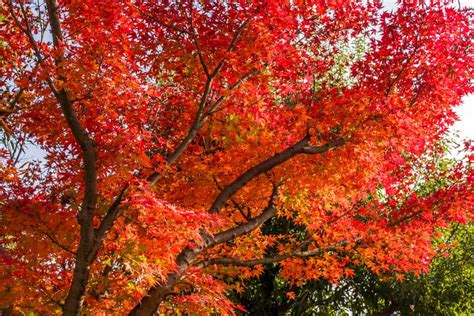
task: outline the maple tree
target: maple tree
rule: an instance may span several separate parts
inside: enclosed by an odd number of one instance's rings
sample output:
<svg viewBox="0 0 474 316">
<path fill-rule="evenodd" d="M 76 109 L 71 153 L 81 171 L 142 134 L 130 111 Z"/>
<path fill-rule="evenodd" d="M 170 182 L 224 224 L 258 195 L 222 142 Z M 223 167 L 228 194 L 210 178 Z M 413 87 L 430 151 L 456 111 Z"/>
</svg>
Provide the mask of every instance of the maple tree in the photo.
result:
<svg viewBox="0 0 474 316">
<path fill-rule="evenodd" d="M 400 273 L 425 271 L 434 252 L 431 239 L 437 228 L 472 220 L 472 170 L 461 164 L 445 175 L 451 184 L 427 195 L 414 192 L 417 162 L 424 153 L 435 150 L 436 141 L 455 120 L 454 108 L 472 89 L 472 12 L 445 1 L 428 4 L 422 1 L 404 2 L 393 12 L 383 11 L 381 1 L 176 1 L 4 0 L 0 9 L 2 101 L 0 123 L 7 137 L 31 141 L 46 153 L 43 161 L 22 163 L 6 146 L 1 152 L 1 270 L 2 304 L 24 311 L 70 315 L 100 312 L 150 316 L 154 311 L 232 314 L 239 307 L 225 297 L 229 289 L 240 290 L 246 279 L 260 274 L 264 263 L 279 262 L 282 276 L 293 285 L 323 277 L 333 282 L 354 273 L 350 265 L 365 265 L 375 273 L 391 270 Z M 261 226 L 271 218 L 282 218 L 306 229 L 279 234 L 262 234 Z"/>
</svg>

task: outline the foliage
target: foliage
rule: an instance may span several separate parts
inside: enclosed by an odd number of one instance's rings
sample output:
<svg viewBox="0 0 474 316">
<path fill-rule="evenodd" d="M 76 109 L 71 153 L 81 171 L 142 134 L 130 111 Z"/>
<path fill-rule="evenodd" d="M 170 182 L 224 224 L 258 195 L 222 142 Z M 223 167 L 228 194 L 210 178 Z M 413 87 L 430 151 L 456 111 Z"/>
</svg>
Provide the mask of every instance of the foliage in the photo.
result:
<svg viewBox="0 0 474 316">
<path fill-rule="evenodd" d="M 472 223 L 467 225 L 454 224 L 451 228 L 443 229 L 441 237 L 432 241 L 437 250 L 437 254 L 432 263 L 429 272 L 416 275 L 409 273 L 402 276 L 387 272 L 377 275 L 365 266 L 354 266 L 354 275 L 341 279 L 335 284 L 322 279 L 307 282 L 300 287 L 293 286 L 279 276 L 280 267 L 276 264 L 266 265 L 261 275 L 246 281 L 245 291 L 241 293 L 232 293 L 232 300 L 240 303 L 253 315 L 339 315 L 356 314 L 383 315 L 396 313 L 404 315 L 470 315 L 473 311 L 472 298 L 474 294 L 472 249 L 473 250 L 472 230 Z M 438 153 L 424 157 L 424 164 L 433 163 L 437 167 L 426 174 L 422 168 L 417 168 L 417 182 L 416 191 L 420 194 L 428 194 L 450 183 L 437 172 L 448 170 L 456 165 L 456 160 L 452 153 L 440 155 Z M 285 229 L 279 222 L 272 221 L 265 224 L 263 230 L 274 234 Z M 446 150 L 455 148 L 456 142 L 449 140 L 439 145 Z"/>
<path fill-rule="evenodd" d="M 264 264 L 279 262 L 281 279 L 295 287 L 323 278 L 334 283 L 353 274 L 361 265 L 377 275 L 391 271 L 399 275 L 425 272 L 437 250 L 430 244 L 438 229 L 473 220 L 472 170 L 467 160 L 440 172 L 433 164 L 423 164 L 423 155 L 440 151 L 436 142 L 456 119 L 454 109 L 472 89 L 473 47 L 472 13 L 443 0 L 435 3 L 405 2 L 392 12 L 383 12 L 380 1 L 214 1 L 85 0 L 5 1 L 0 9 L 0 95 L 0 122 L 5 135 L 33 143 L 45 153 L 44 160 L 25 164 L 4 145 L 0 151 L 0 249 L 2 305 L 24 312 L 71 315 L 107 313 L 112 314 L 151 315 L 155 312 L 234 314 L 240 307 L 227 299 L 228 290 L 240 291 L 245 280 L 262 274 Z M 418 169 L 434 170 L 449 183 L 429 192 L 416 191 Z M 281 221 L 287 228 L 280 233 L 269 233 L 264 226 L 271 221 Z M 465 145 L 472 160 L 471 144 Z"/>
<path fill-rule="evenodd" d="M 278 267 L 273 265 L 265 268 L 261 276 L 247 281 L 245 291 L 237 296 L 234 292 L 233 299 L 241 304 L 253 315 L 347 315 L 351 313 L 357 315 L 363 314 L 376 315 L 396 314 L 409 315 L 471 315 L 474 309 L 472 301 L 474 290 L 473 278 L 472 249 L 472 224 L 467 226 L 456 225 L 452 228 L 444 232 L 444 238 L 449 240 L 451 246 L 442 250 L 433 262 L 429 272 L 416 276 L 412 274 L 406 275 L 404 279 L 399 280 L 393 276 L 386 275 L 382 278 L 365 267 L 354 267 L 355 273 L 353 277 L 343 279 L 337 284 L 332 284 L 323 279 L 308 282 L 300 288 L 291 286 L 278 276 Z"/>
</svg>

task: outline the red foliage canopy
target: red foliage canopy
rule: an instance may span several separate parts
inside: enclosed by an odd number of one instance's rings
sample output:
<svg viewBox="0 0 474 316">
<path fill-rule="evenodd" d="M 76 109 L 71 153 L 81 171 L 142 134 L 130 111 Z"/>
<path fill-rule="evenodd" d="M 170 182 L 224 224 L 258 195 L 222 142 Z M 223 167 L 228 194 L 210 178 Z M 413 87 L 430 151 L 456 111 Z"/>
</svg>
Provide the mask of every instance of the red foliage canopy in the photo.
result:
<svg viewBox="0 0 474 316">
<path fill-rule="evenodd" d="M 438 227 L 473 219 L 472 170 L 460 164 L 442 175 L 450 183 L 426 195 L 416 191 L 416 163 L 423 155 L 434 152 L 436 142 L 456 119 L 453 109 L 472 90 L 473 46 L 472 12 L 442 0 L 430 5 L 420 1 L 406 1 L 390 13 L 383 10 L 380 1 L 155 1 L 147 0 L 117 1 L 67 0 L 25 1 L 5 1 L 0 10 L 1 124 L 8 137 L 31 141 L 47 153 L 40 162 L 21 164 L 6 147 L 1 150 L 0 223 L 1 303 L 6 306 L 49 313 L 62 311 L 66 315 L 103 312 L 118 314 L 151 315 L 155 310 L 232 313 L 236 307 L 225 297 L 227 290 L 238 289 L 242 280 L 259 274 L 264 263 L 279 262 L 284 278 L 296 284 L 323 277 L 335 281 L 354 272 L 347 266 L 361 264 L 379 273 L 426 270 L 433 252 L 430 241 Z M 263 223 L 282 217 L 300 228 L 271 235 L 262 233 Z"/>
</svg>

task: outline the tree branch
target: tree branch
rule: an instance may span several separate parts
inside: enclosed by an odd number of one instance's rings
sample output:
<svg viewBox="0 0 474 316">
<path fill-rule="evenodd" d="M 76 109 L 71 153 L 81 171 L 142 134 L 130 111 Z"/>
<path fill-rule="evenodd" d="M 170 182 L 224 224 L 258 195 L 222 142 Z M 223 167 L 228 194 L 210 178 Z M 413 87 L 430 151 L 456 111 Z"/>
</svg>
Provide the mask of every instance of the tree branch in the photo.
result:
<svg viewBox="0 0 474 316">
<path fill-rule="evenodd" d="M 146 12 L 142 10 L 135 4 L 131 3 L 131 7 L 132 6 L 139 12 L 145 16 L 151 19 L 157 23 L 165 27 L 175 31 L 179 33 L 188 34 L 186 35 L 191 35 L 191 33 L 189 31 L 181 29 L 175 26 L 161 21 L 156 17 L 151 14 Z"/>
<path fill-rule="evenodd" d="M 233 84 L 228 88 L 228 92 L 231 92 L 238 88 L 242 83 L 259 73 L 259 70 L 255 69 L 254 69 L 249 72 L 245 74 L 240 78 Z M 226 99 L 229 95 L 221 95 L 214 103 L 209 106 L 209 108 L 206 113 L 206 117 L 218 111 L 218 106 L 222 104 Z"/>
<path fill-rule="evenodd" d="M 92 219 L 95 208 L 97 196 L 96 161 L 96 154 L 94 141 L 92 140 L 74 112 L 71 99 L 69 94 L 64 88 L 57 92 L 56 96 L 62 108 L 64 116 L 73 135 L 83 151 L 83 159 L 85 175 L 85 191 L 83 205 L 80 214 L 80 221 L 87 225 L 87 222 L 92 223 Z M 56 48 L 63 41 L 63 38 L 59 19 L 57 15 L 57 5 L 55 0 L 46 0 L 49 15 L 53 42 Z M 54 61 L 58 66 L 65 59 L 61 53 Z M 67 80 L 62 75 L 58 75 L 60 80 Z"/>
<path fill-rule="evenodd" d="M 275 184 L 268 204 L 264 211 L 258 216 L 249 221 L 238 226 L 212 236 L 202 233 L 204 242 L 200 245 L 196 245 L 192 248 L 186 246 L 176 259 L 176 270 L 168 275 L 166 281 L 162 284 L 156 284 L 149 289 L 146 295 L 133 309 L 128 315 L 147 315 L 152 314 L 156 310 L 168 293 L 170 293 L 175 284 L 192 263 L 193 260 L 204 250 L 248 233 L 257 228 L 270 218 L 276 214 L 274 203 L 277 193 L 277 187 Z M 319 154 L 340 146 L 345 142 L 343 138 L 338 139 L 321 146 L 313 146 L 309 144 L 310 135 L 308 133 L 303 139 L 292 146 L 255 166 L 245 172 L 221 192 L 209 210 L 210 213 L 218 213 L 228 200 L 242 187 L 249 181 L 259 175 L 286 161 L 292 157 L 300 153 L 311 154 Z"/>
<path fill-rule="evenodd" d="M 212 247 L 218 244 L 235 238 L 251 231 L 257 228 L 276 213 L 274 203 L 277 196 L 277 187 L 275 184 L 267 207 L 261 214 L 250 221 L 216 235 L 214 237 L 210 236 L 206 233 L 202 233 L 204 242 L 200 245 L 196 245 L 192 248 L 188 246 L 179 254 L 176 260 L 176 264 L 177 268 L 167 276 L 166 281 L 162 284 L 156 284 L 149 289 L 146 295 L 133 309 L 128 315 L 151 315 L 158 307 L 165 297 L 171 293 L 174 286 L 192 263 L 193 261 L 204 249 Z"/>
<path fill-rule="evenodd" d="M 244 209 L 245 208 L 233 199 L 231 198 L 230 200 L 242 216 L 246 221 L 250 220 L 250 210 L 247 215 L 246 213 L 245 215 Z M 219 190 L 223 190 L 222 186 L 220 185 L 216 177 L 213 174 L 213 179 L 215 183 Z"/>
<path fill-rule="evenodd" d="M 64 315 L 76 315 L 80 313 L 90 272 L 90 266 L 95 257 L 92 252 L 94 245 L 94 229 L 93 222 L 97 199 L 97 177 L 96 154 L 95 144 L 79 120 L 74 111 L 70 95 L 63 87 L 61 90 L 54 93 L 62 109 L 64 116 L 71 131 L 75 139 L 81 148 L 84 172 L 84 195 L 80 211 L 78 217 L 80 225 L 80 240 L 77 252 L 72 282 L 63 309 Z M 57 14 L 58 5 L 55 0 L 46 0 L 47 9 L 50 23 L 54 46 L 58 49 L 60 44 L 64 41 L 59 18 Z M 59 70 L 58 78 L 63 81 L 67 80 L 61 73 L 64 58 L 63 54 L 59 54 L 55 59 L 55 63 Z"/>
<path fill-rule="evenodd" d="M 76 255 L 76 252 L 73 251 L 59 242 L 54 236 L 46 231 L 40 230 L 39 231 L 50 239 L 56 246 L 65 251 L 71 254 Z"/>
<path fill-rule="evenodd" d="M 309 133 L 300 141 L 281 152 L 249 169 L 241 175 L 230 184 L 224 188 L 215 200 L 209 211 L 210 213 L 214 214 L 219 213 L 222 208 L 229 199 L 248 182 L 257 176 L 283 163 L 298 154 L 320 154 L 343 145 L 345 141 L 342 137 L 338 139 L 321 146 L 313 146 L 309 144 Z"/>
<path fill-rule="evenodd" d="M 302 252 L 292 252 L 272 257 L 263 258 L 247 260 L 243 260 L 236 258 L 224 257 L 220 258 L 216 258 L 204 260 L 200 262 L 195 266 L 199 267 L 203 267 L 216 264 L 219 265 L 230 265 L 247 267 L 251 267 L 256 265 L 260 265 L 272 263 L 279 262 L 292 257 L 300 257 L 302 258 L 307 257 L 314 256 L 318 255 L 321 251 L 320 250 L 311 252 L 308 251 L 304 253 Z"/>
<path fill-rule="evenodd" d="M 32 30 L 27 17 L 26 12 L 22 3 L 20 1 L 20 9 L 22 13 L 25 24 L 24 27 L 21 22 L 15 13 L 13 6 L 13 1 L 8 1 L 9 11 L 15 22 L 21 31 L 26 35 L 31 46 L 33 50 L 35 56 L 38 62 L 43 66 L 45 59 L 44 59 L 33 35 Z M 56 96 L 59 94 L 53 83 L 50 77 L 46 77 L 45 79 L 53 94 Z"/>
<path fill-rule="evenodd" d="M 196 136 L 208 116 L 214 112 L 211 111 L 224 102 L 227 96 L 222 96 L 208 108 L 211 108 L 207 113 L 203 114 L 209 94 L 212 88 L 212 84 L 215 78 L 218 74 L 224 63 L 222 60 L 210 74 L 208 70 L 207 66 L 203 63 L 207 77 L 205 87 L 199 103 L 197 112 L 191 127 L 187 134 L 175 150 L 175 151 L 168 156 L 166 160 L 169 166 L 176 162 Z M 259 72 L 255 69 L 245 74 L 229 87 L 229 91 L 233 91 L 242 83 Z M 161 173 L 155 172 L 149 176 L 147 180 L 153 185 L 161 178 Z M 234 36 L 230 44 L 228 49 L 232 50 L 233 47 L 237 39 L 243 28 L 247 23 L 242 25 Z"/>
<path fill-rule="evenodd" d="M 208 248 L 229 241 L 246 234 L 258 228 L 265 222 L 276 214 L 275 201 L 277 197 L 278 193 L 278 186 L 274 184 L 272 192 L 267 206 L 260 215 L 257 216 L 244 223 L 232 228 L 217 234 L 212 237 L 212 241 L 205 247 Z"/>
<path fill-rule="evenodd" d="M 410 55 L 402 67 L 393 80 L 389 83 L 385 96 L 387 97 L 389 96 L 392 89 L 397 82 L 405 71 L 412 60 L 416 54 L 418 49 L 421 47 L 419 45 L 418 47 L 419 35 L 416 35 L 415 40 L 414 48 L 412 53 Z M 421 24 L 419 30 L 420 31 L 423 24 Z"/>
<path fill-rule="evenodd" d="M 118 216 L 120 212 L 119 206 L 122 200 L 125 193 L 129 186 L 128 182 L 123 188 L 120 193 L 109 208 L 106 214 L 100 223 L 99 226 L 95 231 L 94 238 L 94 244 L 92 248 L 91 254 L 92 258 L 96 256 L 99 250 L 102 245 L 103 240 L 109 231 L 112 227 L 115 220 Z"/>
<path fill-rule="evenodd" d="M 227 50 L 229 52 L 233 51 L 235 45 L 243 30 L 246 27 L 250 20 L 250 18 L 246 18 L 237 30 L 232 39 Z"/>
<path fill-rule="evenodd" d="M 246 267 L 253 267 L 251 266 L 280 262 L 286 259 L 297 257 L 298 258 L 305 258 L 317 256 L 322 254 L 326 251 L 332 251 L 336 250 L 336 247 L 347 244 L 346 242 L 342 242 L 335 245 L 322 249 L 306 250 L 308 251 L 297 250 L 291 251 L 287 253 L 271 257 L 260 258 L 258 259 L 242 260 L 237 258 L 225 257 L 206 259 L 199 262 L 194 266 L 199 267 L 204 267 L 215 264 L 220 265 L 230 265 Z"/>
<path fill-rule="evenodd" d="M 197 37 L 196 32 L 193 26 L 192 25 L 192 18 L 191 20 L 191 34 L 193 41 L 193 42 L 196 47 L 197 52 L 200 63 L 208 79 L 209 78 L 211 77 L 211 75 L 205 62 L 203 57 L 202 53 Z"/>
<path fill-rule="evenodd" d="M 168 166 L 176 162 L 196 136 L 204 122 L 211 113 L 203 114 L 212 85 L 213 81 L 225 63 L 222 60 L 210 74 L 203 58 L 194 29 L 191 23 L 192 32 L 189 32 L 177 29 L 172 26 L 162 23 L 144 12 L 139 10 L 144 14 L 153 19 L 158 23 L 178 31 L 192 36 L 195 45 L 198 51 L 199 58 L 207 77 L 204 91 L 201 97 L 195 117 L 190 129 L 187 134 L 175 150 L 166 159 Z M 119 212 L 118 207 L 122 199 L 126 189 L 124 189 L 116 199 L 107 212 L 106 216 L 102 221 L 96 233 L 95 243 L 101 243 L 107 232 L 112 226 Z M 228 47 L 228 52 L 232 51 L 238 38 L 250 19 L 246 19 L 242 24 L 234 35 Z M 253 70 L 242 77 L 229 88 L 230 92 L 234 90 L 242 83 L 259 71 Z M 162 174 L 158 172 L 155 172 L 146 179 L 152 186 L 161 178 Z M 211 106 L 212 110 L 222 103 L 226 97 L 222 97 Z M 96 252 L 97 245 L 94 245 L 94 252 Z"/>
</svg>

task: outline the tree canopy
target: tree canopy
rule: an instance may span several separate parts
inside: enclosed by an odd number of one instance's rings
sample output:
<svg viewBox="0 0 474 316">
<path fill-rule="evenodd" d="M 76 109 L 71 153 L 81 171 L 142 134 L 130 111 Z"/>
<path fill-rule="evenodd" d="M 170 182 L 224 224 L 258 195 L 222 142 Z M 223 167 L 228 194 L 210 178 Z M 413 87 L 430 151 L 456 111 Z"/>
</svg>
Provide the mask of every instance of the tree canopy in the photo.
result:
<svg viewBox="0 0 474 316">
<path fill-rule="evenodd" d="M 376 274 L 363 265 L 351 265 L 355 275 L 343 277 L 334 284 L 325 279 L 309 280 L 300 287 L 290 284 L 279 274 L 280 266 L 276 263 L 266 264 L 261 274 L 245 281 L 245 290 L 231 292 L 231 299 L 240 304 L 252 315 L 293 315 L 297 316 L 312 315 L 444 315 L 471 315 L 474 311 L 474 280 L 472 221 L 468 226 L 457 223 L 446 229 L 439 229 L 440 237 L 434 238 L 432 242 L 437 252 L 431 263 L 430 270 L 419 275 L 408 273 L 401 275 L 391 271 L 386 271 Z M 419 194 L 427 194 L 449 184 L 440 173 L 423 174 L 425 170 L 421 169 L 417 172 L 420 180 L 416 187 Z M 456 166 L 456 160 L 451 155 L 436 155 L 424 158 L 437 165 L 439 171 Z M 264 233 L 283 232 L 287 224 L 276 218 L 265 223 L 262 229 Z M 442 147 L 455 148 L 455 144 L 450 140 Z M 304 229 L 304 227 L 293 227 L 293 229 Z"/>
<path fill-rule="evenodd" d="M 240 291 L 246 279 L 261 275 L 265 263 L 279 263 L 281 278 L 295 286 L 322 278 L 334 283 L 353 275 L 355 267 L 363 266 L 376 275 L 390 271 L 401 278 L 407 273 L 419 274 L 427 270 L 437 248 L 430 242 L 440 228 L 473 220 L 472 144 L 466 143 L 466 159 L 444 170 L 423 158 L 440 151 L 438 141 L 456 119 L 454 110 L 464 96 L 472 92 L 473 54 L 473 12 L 450 1 L 402 1 L 394 11 L 384 11 L 380 1 L 216 1 L 84 0 L 4 1 L 0 11 L 0 124 L 7 141 L 0 151 L 1 305 L 18 311 L 70 315 L 105 313 L 151 316 L 155 311 L 232 314 L 243 308 L 226 297 L 229 290 Z M 417 190 L 420 168 L 447 181 L 428 191 Z M 22 160 L 17 144 L 31 143 L 46 153 L 40 161 Z M 265 231 L 268 221 L 280 221 L 283 229 Z"/>
</svg>

